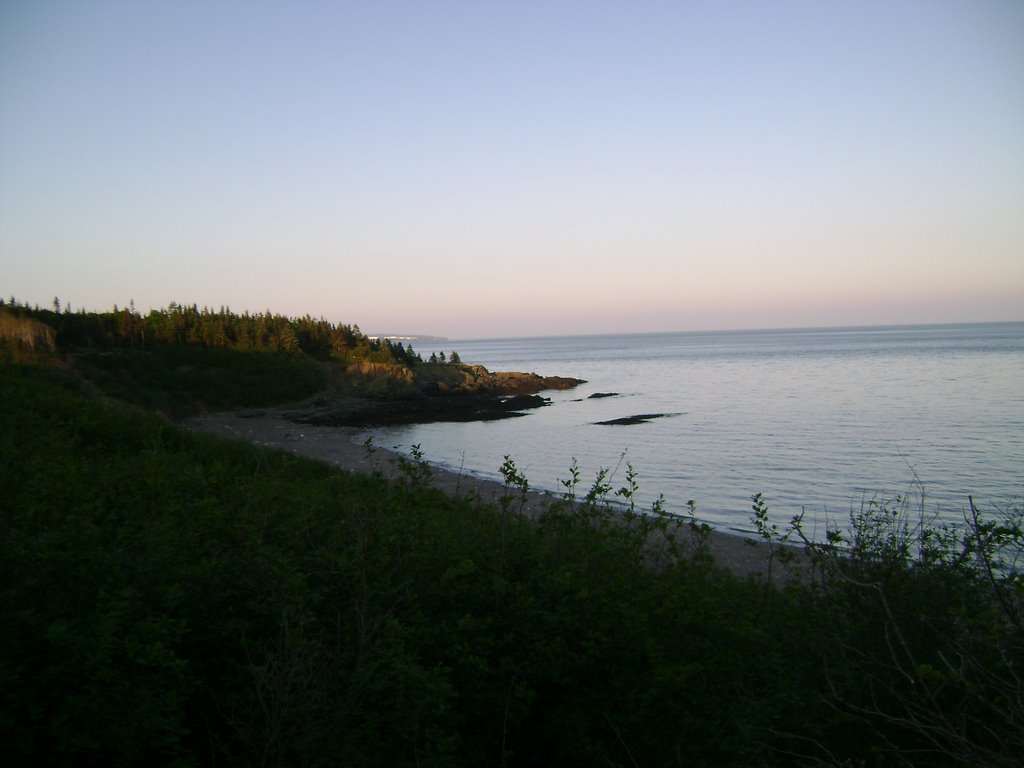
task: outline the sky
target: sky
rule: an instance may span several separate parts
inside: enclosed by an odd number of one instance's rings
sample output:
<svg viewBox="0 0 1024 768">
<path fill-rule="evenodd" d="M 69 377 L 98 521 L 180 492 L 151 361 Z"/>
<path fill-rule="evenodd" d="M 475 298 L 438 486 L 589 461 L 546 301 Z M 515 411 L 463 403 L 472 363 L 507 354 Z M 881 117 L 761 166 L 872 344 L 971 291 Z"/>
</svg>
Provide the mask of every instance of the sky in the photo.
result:
<svg viewBox="0 0 1024 768">
<path fill-rule="evenodd" d="M 1024 4 L 1021 0 L 633 1 L 293 2 L 2 0 L 0 4 L 0 296 L 101 311 L 132 302 L 142 311 L 177 303 L 318 317 L 358 325 L 367 333 L 420 333 L 454 338 L 1009 320 L 1024 320 Z"/>
</svg>

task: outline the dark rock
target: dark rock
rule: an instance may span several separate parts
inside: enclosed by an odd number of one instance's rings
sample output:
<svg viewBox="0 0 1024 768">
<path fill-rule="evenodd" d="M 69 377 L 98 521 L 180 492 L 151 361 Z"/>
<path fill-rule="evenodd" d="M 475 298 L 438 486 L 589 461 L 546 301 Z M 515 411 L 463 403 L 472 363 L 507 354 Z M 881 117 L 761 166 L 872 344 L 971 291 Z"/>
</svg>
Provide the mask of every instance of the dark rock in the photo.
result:
<svg viewBox="0 0 1024 768">
<path fill-rule="evenodd" d="M 655 414 L 642 414 L 614 419 L 605 421 L 595 422 L 595 425 L 632 425 L 646 423 L 652 420 L 674 415 L 675 414 L 657 413 Z"/>
<path fill-rule="evenodd" d="M 519 395 L 508 398 L 502 401 L 500 407 L 505 410 L 519 410 L 536 408 L 551 404 L 549 399 L 535 394 L 530 395 Z"/>
<path fill-rule="evenodd" d="M 351 366 L 336 382 L 329 403 L 321 401 L 291 413 L 290 418 L 296 422 L 330 426 L 350 426 L 361 427 L 440 422 L 457 422 L 511 418 L 524 415 L 523 411 L 549 405 L 551 400 L 536 394 L 545 390 L 571 389 L 585 381 L 564 377 L 544 377 L 535 373 L 491 372 L 482 366 L 459 364 L 424 364 L 411 367 L 366 363 Z"/>
<path fill-rule="evenodd" d="M 505 372 L 497 372 L 489 374 L 489 379 L 482 384 L 481 389 L 497 394 L 510 395 L 530 395 L 546 390 L 565 390 L 573 388 L 585 382 L 579 379 L 553 376 L 543 377 L 535 373 Z"/>
<path fill-rule="evenodd" d="M 614 397 L 619 396 L 619 393 L 615 392 L 597 392 L 589 395 L 588 399 L 596 399 Z"/>
<path fill-rule="evenodd" d="M 351 398 L 335 403 L 331 408 L 300 412 L 293 412 L 290 417 L 293 421 L 324 426 L 345 426 L 362 427 L 441 422 L 487 421 L 523 416 L 522 411 L 550 405 L 549 399 L 536 395 L 501 397 L 482 395 L 434 395 L 411 398 L 370 400 Z"/>
<path fill-rule="evenodd" d="M 450 365 L 427 365 L 415 369 L 415 385 L 422 393 L 443 395 L 454 394 L 485 394 L 496 396 L 532 395 L 545 390 L 568 390 L 585 382 L 574 378 L 552 376 L 546 377 L 533 373 L 511 372 L 490 372 L 481 365 Z"/>
</svg>

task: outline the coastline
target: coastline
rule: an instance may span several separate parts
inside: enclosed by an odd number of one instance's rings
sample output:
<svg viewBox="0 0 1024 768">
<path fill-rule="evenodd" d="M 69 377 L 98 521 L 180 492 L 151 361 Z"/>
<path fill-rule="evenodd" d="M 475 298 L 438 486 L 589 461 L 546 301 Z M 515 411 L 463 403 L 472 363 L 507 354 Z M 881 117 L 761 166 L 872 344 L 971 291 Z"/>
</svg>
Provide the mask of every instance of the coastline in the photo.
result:
<svg viewBox="0 0 1024 768">
<path fill-rule="evenodd" d="M 368 474 L 376 472 L 389 479 L 398 479 L 402 474 L 394 459 L 400 455 L 380 446 L 373 446 L 372 453 L 354 438 L 366 430 L 359 427 L 320 426 L 290 421 L 284 410 L 264 410 L 214 413 L 187 419 L 180 424 L 185 428 L 228 439 L 242 440 L 268 448 L 286 451 L 303 457 L 326 462 L 347 471 Z M 739 576 L 768 576 L 771 552 L 763 542 L 731 533 L 713 530 L 709 537 L 709 548 L 716 564 Z M 474 496 L 485 503 L 496 503 L 507 490 L 503 483 L 442 467 L 428 461 L 432 471 L 431 486 L 456 497 Z M 523 509 L 526 514 L 536 516 L 557 497 L 547 492 L 530 490 Z M 784 566 L 777 561 L 770 566 L 773 581 L 785 580 Z"/>
</svg>

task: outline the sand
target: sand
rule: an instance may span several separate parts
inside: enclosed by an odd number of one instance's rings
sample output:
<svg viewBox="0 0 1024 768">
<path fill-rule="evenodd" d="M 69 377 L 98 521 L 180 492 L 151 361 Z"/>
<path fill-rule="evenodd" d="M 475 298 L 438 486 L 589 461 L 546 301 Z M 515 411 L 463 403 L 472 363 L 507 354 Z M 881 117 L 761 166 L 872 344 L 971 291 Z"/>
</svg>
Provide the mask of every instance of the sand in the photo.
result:
<svg viewBox="0 0 1024 768">
<path fill-rule="evenodd" d="M 377 445 L 371 453 L 356 438 L 366 430 L 352 427 L 331 427 L 297 424 L 288 420 L 282 411 L 267 410 L 263 411 L 212 414 L 185 420 L 184 427 L 226 438 L 243 440 L 266 447 L 288 451 L 297 455 L 326 462 L 349 471 L 363 473 L 380 472 L 384 477 L 396 478 L 402 474 L 395 460 L 397 455 Z M 769 548 L 757 540 L 716 530 L 710 537 L 710 548 L 716 563 L 741 576 L 767 576 L 769 572 Z M 509 491 L 501 483 L 432 465 L 432 485 L 456 497 L 475 496 L 487 502 L 495 502 Z M 527 514 L 537 514 L 555 498 L 547 492 L 530 491 L 523 510 Z M 772 580 L 776 581 L 785 577 L 785 571 L 776 558 L 772 565 Z"/>
</svg>

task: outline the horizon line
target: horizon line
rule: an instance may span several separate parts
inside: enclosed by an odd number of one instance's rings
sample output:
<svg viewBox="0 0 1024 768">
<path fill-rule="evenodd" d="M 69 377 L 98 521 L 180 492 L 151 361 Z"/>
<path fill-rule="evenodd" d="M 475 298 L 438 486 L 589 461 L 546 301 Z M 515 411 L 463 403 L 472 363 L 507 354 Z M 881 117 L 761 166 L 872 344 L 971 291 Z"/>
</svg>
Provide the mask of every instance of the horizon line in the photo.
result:
<svg viewBox="0 0 1024 768">
<path fill-rule="evenodd" d="M 745 327 L 651 331 L 636 331 L 580 333 L 542 334 L 519 336 L 450 337 L 449 341 L 457 342 L 573 338 L 585 338 L 605 336 L 636 336 L 657 335 L 750 333 L 863 331 L 889 329 L 919 329 L 990 325 L 1017 325 L 1024 324 L 1024 318 L 1011 320 L 951 321 L 915 323 L 894 323 L 810 326 L 784 326 L 755 328 Z"/>
</svg>

